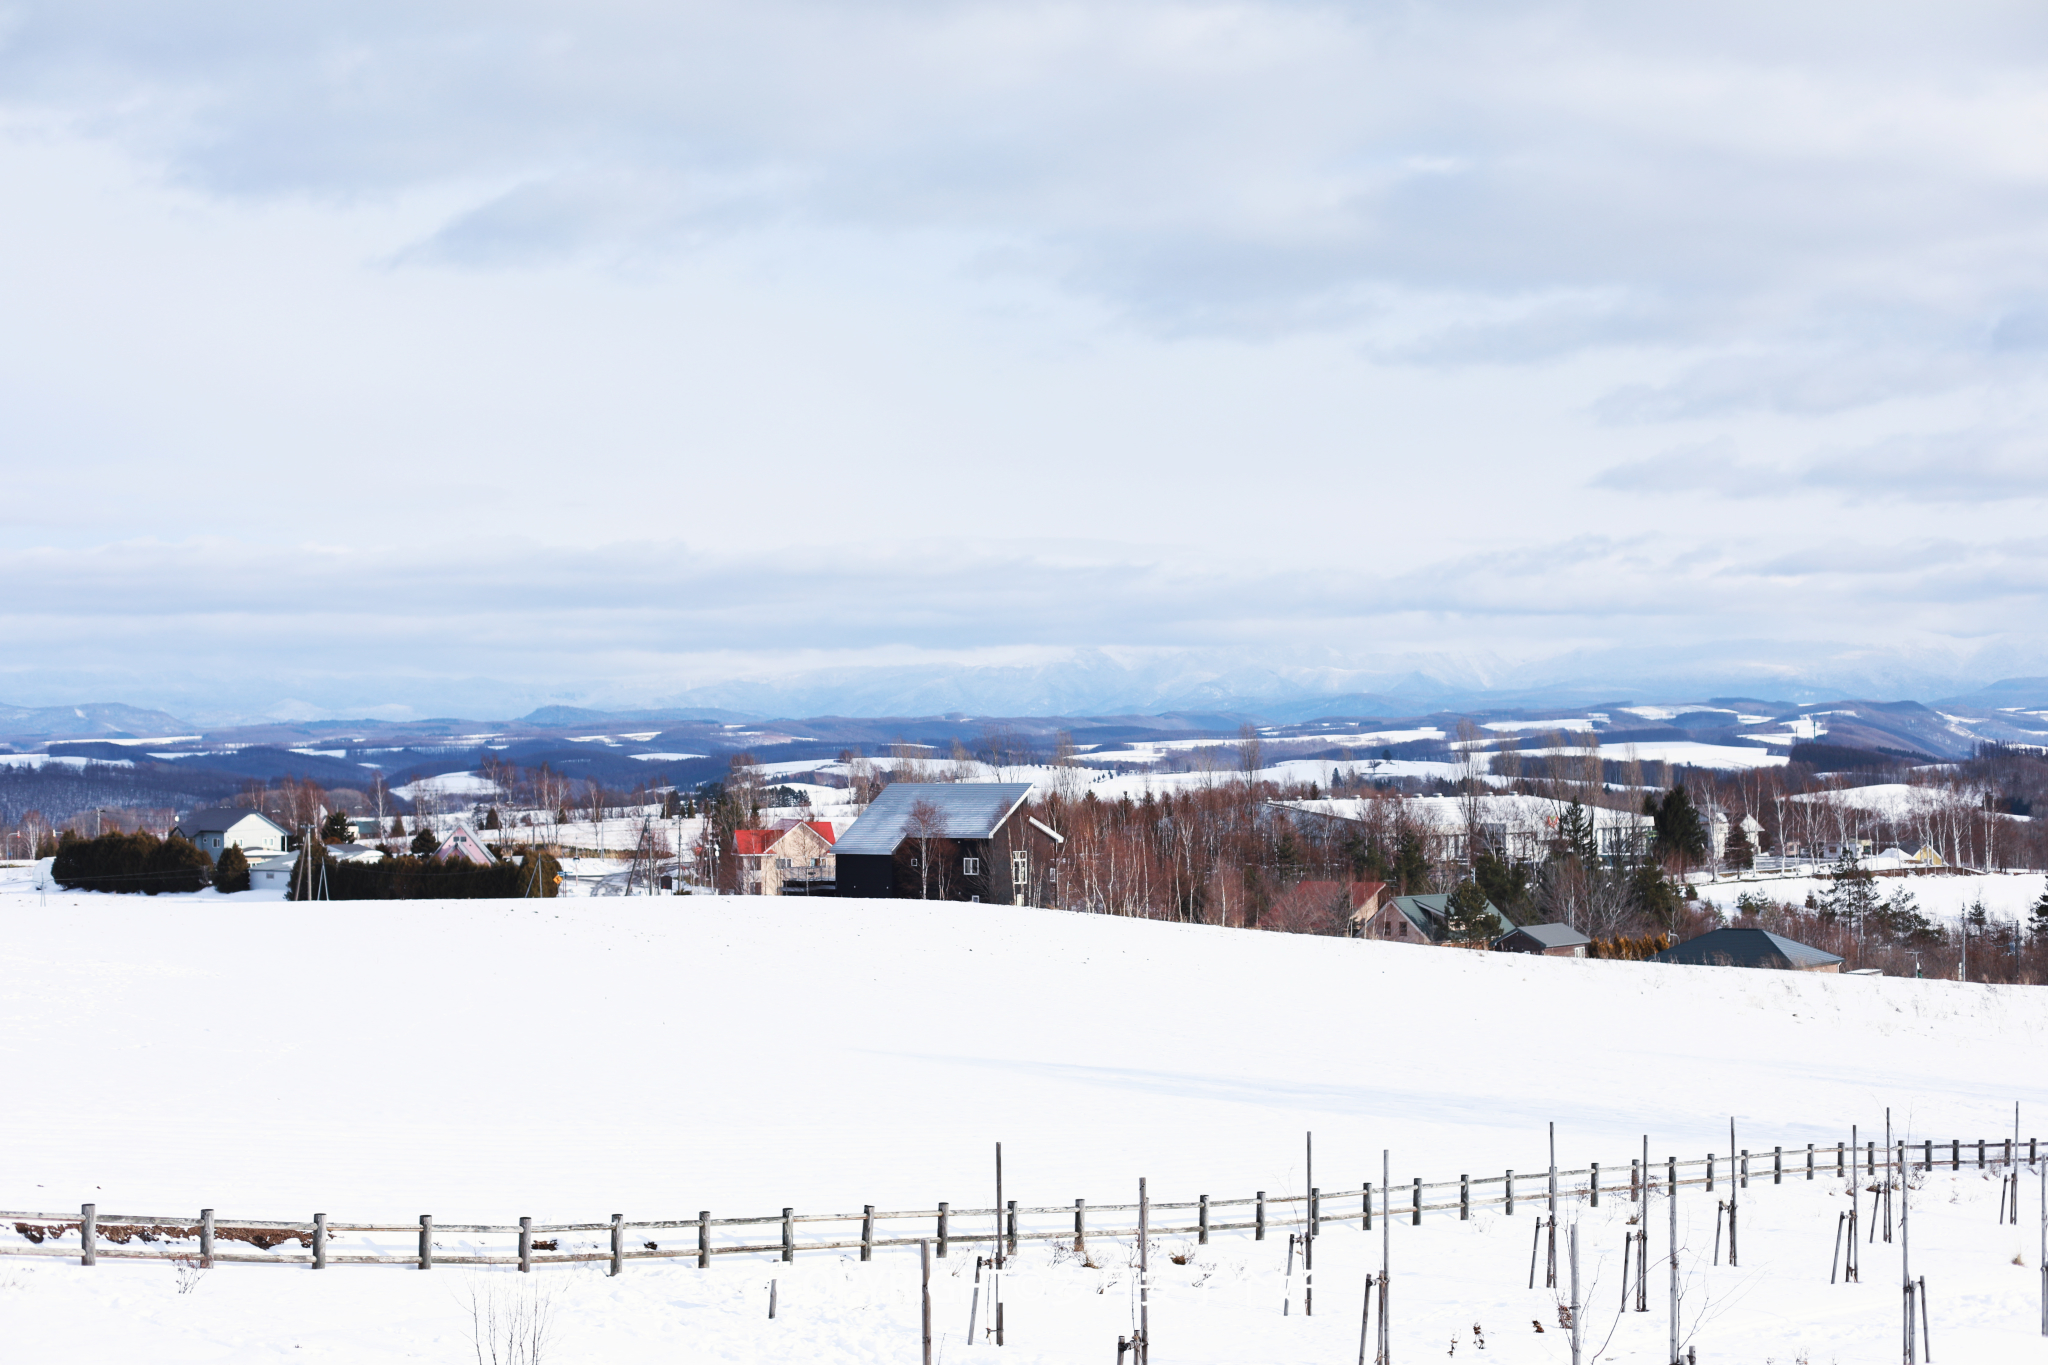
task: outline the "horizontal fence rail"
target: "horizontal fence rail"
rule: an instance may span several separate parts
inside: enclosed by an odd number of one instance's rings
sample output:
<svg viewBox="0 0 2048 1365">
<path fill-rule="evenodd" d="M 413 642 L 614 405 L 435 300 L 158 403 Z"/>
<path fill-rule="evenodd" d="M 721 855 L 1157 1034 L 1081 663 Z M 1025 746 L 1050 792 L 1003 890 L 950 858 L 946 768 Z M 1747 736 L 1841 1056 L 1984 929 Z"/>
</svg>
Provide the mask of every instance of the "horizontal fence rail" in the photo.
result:
<svg viewBox="0 0 2048 1365">
<path fill-rule="evenodd" d="M 100 1213 L 89 1204 L 77 1215 L 0 1211 L 0 1255 L 121 1260 L 169 1260 L 207 1267 L 216 1264 L 450 1266 L 537 1266 L 609 1262 L 613 1275 L 633 1260 L 693 1260 L 702 1268 L 719 1256 L 772 1256 L 788 1262 L 798 1254 L 857 1250 L 864 1261 L 876 1250 L 932 1242 L 938 1255 L 986 1246 L 1014 1253 L 1025 1242 L 1053 1242 L 1086 1257 L 1090 1241 L 1135 1241 L 1140 1204 L 1073 1204 L 932 1209 L 800 1214 L 792 1208 L 761 1216 L 636 1220 L 616 1215 L 606 1222 L 489 1224 L 439 1223 L 425 1214 L 415 1223 L 335 1222 L 318 1213 L 308 1222 L 218 1218 L 206 1209 L 196 1219 Z M 1554 1171 L 1560 1202 L 1665 1193 L 1668 1167 L 1678 1171 L 1677 1186 L 1716 1187 L 1817 1180 L 1889 1179 L 1894 1172 L 1936 1169 L 2002 1171 L 2042 1161 L 2041 1139 L 1977 1139 L 1744 1149 L 1642 1168 L 1639 1160 Z M 1289 1193 L 1147 1203 L 1149 1236 L 1209 1240 L 1211 1234 L 1302 1230 L 1318 1234 L 1334 1226 L 1419 1225 L 1426 1214 L 1456 1214 L 1460 1220 L 1485 1207 L 1548 1206 L 1552 1170 L 1542 1166 L 1490 1175 Z"/>
</svg>

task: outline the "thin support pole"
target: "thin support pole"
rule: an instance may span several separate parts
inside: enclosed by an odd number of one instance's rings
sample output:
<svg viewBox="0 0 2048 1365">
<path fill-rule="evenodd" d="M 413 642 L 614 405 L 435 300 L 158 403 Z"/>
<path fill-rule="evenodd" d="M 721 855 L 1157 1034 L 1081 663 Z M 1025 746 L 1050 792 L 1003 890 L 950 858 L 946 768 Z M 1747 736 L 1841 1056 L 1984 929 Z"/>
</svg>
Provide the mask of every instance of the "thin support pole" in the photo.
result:
<svg viewBox="0 0 2048 1365">
<path fill-rule="evenodd" d="M 1578 1234 L 1578 1226 L 1576 1222 L 1568 1230 L 1568 1247 L 1570 1278 L 1571 1353 L 1573 1365 L 1581 1365 L 1581 1327 L 1580 1272 Z"/>
<path fill-rule="evenodd" d="M 1141 1340 L 1139 1365 L 1144 1365 L 1149 1358 L 1151 1339 L 1149 1328 L 1149 1197 L 1146 1178 L 1139 1179 L 1139 1332 Z"/>
<path fill-rule="evenodd" d="M 932 1305 L 930 1288 L 931 1268 L 931 1243 L 926 1240 L 919 1240 L 921 1276 L 922 1321 L 922 1365 L 932 1365 L 933 1357 Z"/>
<path fill-rule="evenodd" d="M 1667 1202 L 1669 1210 L 1669 1346 L 1672 1365 L 1678 1365 L 1680 1344 L 1680 1326 L 1679 1313 L 1680 1299 L 1678 1253 L 1679 1246 L 1677 1164 L 1675 1156 L 1667 1159 Z"/>
</svg>

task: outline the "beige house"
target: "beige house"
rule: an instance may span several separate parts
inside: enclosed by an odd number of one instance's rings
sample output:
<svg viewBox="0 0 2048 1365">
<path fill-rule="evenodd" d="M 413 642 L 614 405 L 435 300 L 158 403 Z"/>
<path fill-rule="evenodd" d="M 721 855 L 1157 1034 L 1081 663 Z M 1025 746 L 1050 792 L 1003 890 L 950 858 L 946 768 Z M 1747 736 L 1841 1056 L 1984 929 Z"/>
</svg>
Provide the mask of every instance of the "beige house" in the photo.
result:
<svg viewBox="0 0 2048 1365">
<path fill-rule="evenodd" d="M 807 821 L 783 820 L 768 829 L 735 831 L 736 850 L 741 865 L 741 893 L 765 895 L 803 895 L 816 885 L 832 886 L 836 882 L 835 831 L 829 820 Z"/>
</svg>

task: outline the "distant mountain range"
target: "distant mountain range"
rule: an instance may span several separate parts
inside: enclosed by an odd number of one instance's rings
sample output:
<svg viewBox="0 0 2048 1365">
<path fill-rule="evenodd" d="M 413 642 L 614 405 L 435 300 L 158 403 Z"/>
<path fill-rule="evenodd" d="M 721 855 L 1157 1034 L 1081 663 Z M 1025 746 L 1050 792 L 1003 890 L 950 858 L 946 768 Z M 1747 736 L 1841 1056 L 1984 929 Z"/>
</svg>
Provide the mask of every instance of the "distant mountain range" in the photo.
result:
<svg viewBox="0 0 2048 1365">
<path fill-rule="evenodd" d="M 628 679 L 568 691 L 479 679 L 449 680 L 426 691 L 419 682 L 350 682 L 345 695 L 307 701 L 302 679 L 293 699 L 252 706 L 250 679 L 210 698 L 191 680 L 180 680 L 177 695 L 144 696 L 167 709 L 112 703 L 0 708 L 0 735 L 20 740 L 158 737 L 236 726 L 418 726 L 435 717 L 499 717 L 446 723 L 490 727 L 514 716 L 535 727 L 611 724 L 645 728 L 692 721 L 742 722 L 773 717 L 1061 716 L 1224 715 L 1284 725 L 1324 716 L 1397 717 L 1448 711 L 1594 708 L 1742 695 L 1772 713 L 1837 698 L 2018 710 L 2048 709 L 2048 664 L 2016 655 L 1961 657 L 1939 651 L 1735 642 L 1686 649 L 1584 652 L 1537 662 L 1515 662 L 1488 655 L 1401 655 L 1369 661 L 1291 652 L 1258 656 L 1247 650 L 1076 651 L 1041 663 L 989 665 L 938 662 L 824 669 L 731 678 L 681 688 Z"/>
</svg>

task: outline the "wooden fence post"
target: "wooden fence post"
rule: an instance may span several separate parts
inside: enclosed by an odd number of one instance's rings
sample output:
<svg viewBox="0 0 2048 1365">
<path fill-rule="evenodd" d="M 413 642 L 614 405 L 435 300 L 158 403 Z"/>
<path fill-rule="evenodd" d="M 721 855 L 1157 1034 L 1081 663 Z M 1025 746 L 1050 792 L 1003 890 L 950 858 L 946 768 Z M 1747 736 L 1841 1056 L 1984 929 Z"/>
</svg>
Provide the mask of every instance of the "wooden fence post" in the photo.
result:
<svg viewBox="0 0 2048 1365">
<path fill-rule="evenodd" d="M 1712 1193 L 1715 1188 L 1715 1153 L 1709 1152 L 1706 1157 L 1705 1168 L 1705 1192 Z"/>
<path fill-rule="evenodd" d="M 781 1260 L 785 1262 L 793 1261 L 794 1248 L 793 1241 L 793 1209 L 784 1206 L 781 1218 Z M 940 1254 L 944 1254 L 944 1243 L 942 1239 Z M 939 1206 L 944 1210 L 946 1205 Z"/>
<path fill-rule="evenodd" d="M 530 1216 L 521 1216 L 519 1220 L 518 1251 L 519 1264 L 518 1268 L 521 1273 L 530 1273 L 532 1252 L 532 1220 Z"/>
<path fill-rule="evenodd" d="M 700 1210 L 698 1218 L 698 1268 L 709 1268 L 711 1255 L 710 1242 L 710 1220 L 708 1211 Z"/>
<path fill-rule="evenodd" d="M 1741 1149 L 1739 1155 L 1739 1188 L 1747 1188 L 1749 1176 L 1749 1149 Z"/>
<path fill-rule="evenodd" d="M 1018 1249 L 1017 1200 L 1007 1200 L 1007 1254 L 1011 1257 L 1015 1257 Z"/>
<path fill-rule="evenodd" d="M 1774 1147 L 1773 1178 L 1773 1184 L 1782 1184 L 1782 1145 Z"/>
<path fill-rule="evenodd" d="M 1319 1189 L 1312 1186 L 1308 1193 L 1305 1226 L 1310 1237 L 1320 1236 L 1320 1212 Z"/>
<path fill-rule="evenodd" d="M 874 1205 L 864 1205 L 863 1212 L 861 1238 L 860 1260 L 864 1262 L 871 1261 L 873 1248 Z"/>
<path fill-rule="evenodd" d="M 1207 1245 L 1209 1241 L 1209 1223 L 1210 1219 L 1209 1204 L 1209 1197 L 1206 1193 L 1198 1197 L 1198 1222 L 1199 1226 L 1198 1237 L 1198 1244 Z"/>
<path fill-rule="evenodd" d="M 1413 1202 L 1412 1225 L 1419 1226 L 1421 1221 L 1423 1199 L 1422 1194 L 1422 1180 L 1420 1176 L 1415 1176 L 1413 1182 Z"/>
<path fill-rule="evenodd" d="M 1372 1229 L 1373 1189 L 1371 1182 L 1367 1180 L 1363 1187 L 1363 1230 L 1369 1233 Z"/>
<path fill-rule="evenodd" d="M 1591 1200 L 1591 1207 L 1598 1208 L 1600 1191 L 1599 1180 L 1599 1166 L 1598 1162 L 1592 1162 L 1589 1168 Z"/>
<path fill-rule="evenodd" d="M 1266 1235 L 1266 1192 L 1259 1190 L 1256 1194 L 1255 1217 L 1255 1240 L 1264 1240 Z"/>
<path fill-rule="evenodd" d="M 1837 1178 L 1846 1178 L 1846 1172 L 1844 1154 L 1844 1144 L 1838 1141 L 1837 1146 Z"/>
<path fill-rule="evenodd" d="M 1951 1144 L 1952 1170 L 1960 1170 L 1960 1139 L 1953 1139 Z"/>
<path fill-rule="evenodd" d="M 1505 1173 L 1504 1183 L 1505 1191 L 1505 1213 L 1512 1216 L 1514 1210 L 1514 1173 L 1512 1169 L 1508 1169 Z"/>
<path fill-rule="evenodd" d="M 613 1276 L 621 1275 L 623 1267 L 623 1215 L 615 1212 L 611 1218 L 611 1257 L 609 1274 Z"/>
<path fill-rule="evenodd" d="M 318 1270 L 326 1268 L 327 1242 L 327 1215 L 323 1213 L 315 1213 L 313 1224 L 312 1268 Z"/>
<path fill-rule="evenodd" d="M 210 1269 L 213 1263 L 214 1245 L 214 1210 L 209 1208 L 201 1210 L 200 1233 L 200 1264 L 202 1269 Z"/>
<path fill-rule="evenodd" d="M 86 1203 L 81 1206 L 80 1236 L 81 1240 L 81 1264 L 85 1266 L 96 1266 L 96 1204 Z"/>
<path fill-rule="evenodd" d="M 1076 1198 L 1075 1202 L 1074 1225 L 1074 1251 L 1086 1258 L 1085 1199 Z"/>
<path fill-rule="evenodd" d="M 949 1202 L 942 1201 L 938 1204 L 937 1217 L 937 1257 L 944 1258 L 948 1255 L 949 1239 Z"/>
<path fill-rule="evenodd" d="M 1460 1173 L 1460 1221 L 1468 1221 L 1470 1217 L 1470 1182 L 1468 1173 Z"/>
<path fill-rule="evenodd" d="M 1932 1154 L 1932 1140 L 1924 1140 L 1923 1160 L 1922 1167 L 1923 1171 L 1932 1172 L 1934 1161 Z"/>
<path fill-rule="evenodd" d="M 421 1215 L 417 1268 L 424 1271 L 432 1269 L 432 1215 Z"/>
<path fill-rule="evenodd" d="M 1806 1179 L 1811 1182 L 1815 1176 L 1815 1151 L 1814 1144 L 1810 1143 L 1807 1145 L 1806 1162 Z"/>
</svg>

